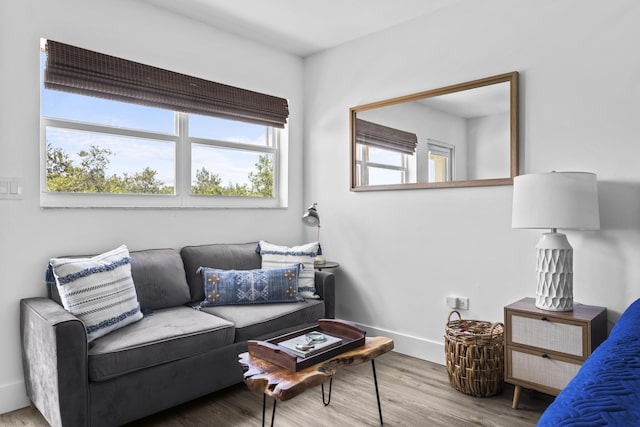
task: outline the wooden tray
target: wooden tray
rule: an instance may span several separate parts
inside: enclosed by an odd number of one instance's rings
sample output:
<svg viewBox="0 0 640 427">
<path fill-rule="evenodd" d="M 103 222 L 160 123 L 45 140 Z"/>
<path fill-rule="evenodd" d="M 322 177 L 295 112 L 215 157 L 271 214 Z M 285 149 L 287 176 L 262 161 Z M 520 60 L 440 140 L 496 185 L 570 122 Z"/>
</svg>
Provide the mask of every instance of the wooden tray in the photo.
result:
<svg viewBox="0 0 640 427">
<path fill-rule="evenodd" d="M 264 341 L 248 340 L 248 351 L 250 355 L 263 359 L 289 370 L 296 372 L 331 358 L 339 354 L 364 345 L 366 332 L 351 323 L 340 320 L 332 319 L 320 319 L 317 326 L 310 327 Z M 328 334 L 342 338 L 343 342 L 338 346 L 327 349 L 327 350 L 305 358 L 297 356 L 285 348 L 278 345 L 279 342 L 284 341 L 313 331 L 324 332 Z"/>
</svg>

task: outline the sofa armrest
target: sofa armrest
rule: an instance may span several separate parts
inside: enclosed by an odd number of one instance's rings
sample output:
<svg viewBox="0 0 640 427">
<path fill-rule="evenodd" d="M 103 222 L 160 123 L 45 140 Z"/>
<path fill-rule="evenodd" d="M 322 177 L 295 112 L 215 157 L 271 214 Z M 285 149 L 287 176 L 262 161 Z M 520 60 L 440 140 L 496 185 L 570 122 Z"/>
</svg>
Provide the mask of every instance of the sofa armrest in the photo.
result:
<svg viewBox="0 0 640 427">
<path fill-rule="evenodd" d="M 47 298 L 29 298 L 20 300 L 20 327 L 22 346 L 22 357 L 26 391 L 29 398 L 52 426 L 85 426 L 89 424 L 88 363 L 88 354 L 86 328 L 81 321 L 58 304 Z"/>
<path fill-rule="evenodd" d="M 324 300 L 325 306 L 325 318 L 335 318 L 335 277 L 333 273 L 322 271 L 315 271 L 315 281 L 316 293 Z"/>
</svg>

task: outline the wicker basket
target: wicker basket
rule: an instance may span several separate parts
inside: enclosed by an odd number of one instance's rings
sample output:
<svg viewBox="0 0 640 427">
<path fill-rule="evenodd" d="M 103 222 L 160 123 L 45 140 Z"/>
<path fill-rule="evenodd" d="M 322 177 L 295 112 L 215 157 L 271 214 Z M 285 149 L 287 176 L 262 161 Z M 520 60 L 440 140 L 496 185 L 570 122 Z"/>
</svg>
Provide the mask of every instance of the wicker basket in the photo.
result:
<svg viewBox="0 0 640 427">
<path fill-rule="evenodd" d="M 502 323 L 495 323 L 473 320 L 462 320 L 459 311 L 450 311 L 445 329 L 445 345 L 446 363 L 449 380 L 455 389 L 468 395 L 485 397 L 501 393 L 504 377 L 504 328 Z M 458 315 L 459 320 L 450 320 L 453 313 Z"/>
</svg>

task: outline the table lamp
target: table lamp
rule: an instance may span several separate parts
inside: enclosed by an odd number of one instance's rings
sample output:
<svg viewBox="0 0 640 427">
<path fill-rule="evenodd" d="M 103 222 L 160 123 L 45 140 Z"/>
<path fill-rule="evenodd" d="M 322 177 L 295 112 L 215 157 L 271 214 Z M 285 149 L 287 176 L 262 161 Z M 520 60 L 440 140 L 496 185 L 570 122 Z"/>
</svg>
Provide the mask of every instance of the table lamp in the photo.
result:
<svg viewBox="0 0 640 427">
<path fill-rule="evenodd" d="M 315 202 L 310 206 L 309 206 L 303 215 L 302 220 L 303 223 L 308 226 L 317 226 L 317 240 L 319 245 L 320 223 L 320 219 L 319 215 L 317 211 L 317 203 Z M 316 265 L 326 264 L 326 260 L 321 256 L 322 252 L 318 245 L 318 252 L 314 262 L 315 266 Z"/>
<path fill-rule="evenodd" d="M 536 307 L 550 311 L 573 311 L 573 250 L 564 233 L 557 233 L 557 229 L 596 230 L 600 228 L 596 174 L 581 172 L 552 172 L 517 176 L 514 180 L 513 194 L 512 228 L 550 229 L 549 233 L 543 234 L 536 247 L 537 251 L 536 271 L 537 275 Z"/>
</svg>

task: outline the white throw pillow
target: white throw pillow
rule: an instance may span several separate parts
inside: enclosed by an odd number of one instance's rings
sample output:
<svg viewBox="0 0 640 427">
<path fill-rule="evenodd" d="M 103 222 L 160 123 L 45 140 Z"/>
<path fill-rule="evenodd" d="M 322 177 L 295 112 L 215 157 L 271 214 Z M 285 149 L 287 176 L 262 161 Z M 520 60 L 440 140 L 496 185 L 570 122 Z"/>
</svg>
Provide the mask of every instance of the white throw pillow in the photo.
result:
<svg viewBox="0 0 640 427">
<path fill-rule="evenodd" d="M 113 250 L 90 258 L 54 258 L 50 260 L 58 291 L 65 309 L 72 313 L 84 323 L 87 331 L 88 342 L 143 318 L 131 274 L 131 260 L 127 247 L 123 245 Z"/>
<path fill-rule="evenodd" d="M 304 264 L 299 274 L 298 289 L 299 295 L 307 299 L 316 299 L 320 298 L 316 293 L 314 263 L 319 247 L 319 242 L 314 242 L 303 245 L 290 247 L 272 244 L 264 241 L 260 241 L 258 249 L 262 259 L 262 269 L 280 268 L 299 263 Z"/>
</svg>

